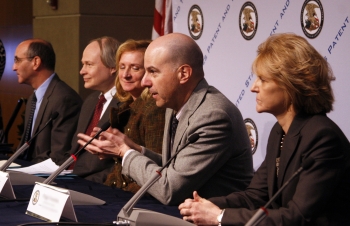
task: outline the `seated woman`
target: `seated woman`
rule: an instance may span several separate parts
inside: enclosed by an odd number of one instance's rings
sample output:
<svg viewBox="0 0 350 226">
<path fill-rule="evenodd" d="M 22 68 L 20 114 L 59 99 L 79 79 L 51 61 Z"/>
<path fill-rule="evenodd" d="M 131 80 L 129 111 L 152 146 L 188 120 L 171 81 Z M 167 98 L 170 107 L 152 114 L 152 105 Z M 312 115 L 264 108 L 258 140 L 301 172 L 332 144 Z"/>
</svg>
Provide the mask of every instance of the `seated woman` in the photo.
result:
<svg viewBox="0 0 350 226">
<path fill-rule="evenodd" d="M 330 67 L 324 58 L 302 37 L 290 33 L 272 35 L 258 47 L 258 54 L 253 64 L 253 72 L 258 76 L 250 90 L 256 93 L 256 109 L 258 113 L 266 112 L 275 116 L 277 120 L 271 131 L 268 141 L 266 157 L 254 176 L 249 186 L 245 191 L 233 193 L 225 197 L 217 197 L 205 200 L 194 191 L 194 199 L 188 199 L 178 207 L 184 219 L 199 225 L 243 225 L 248 222 L 260 207 L 265 205 L 283 185 L 302 165 L 307 159 L 313 159 L 314 163 L 307 169 L 301 172 L 298 178 L 293 179 L 267 209 L 268 215 L 262 220 L 260 225 L 350 225 L 350 145 L 348 140 L 340 129 L 326 114 L 331 111 L 334 100 L 332 89 L 330 83 L 334 78 Z"/>
<path fill-rule="evenodd" d="M 157 107 L 153 98 L 151 98 L 147 88 L 141 87 L 141 81 L 145 73 L 144 62 L 144 52 L 151 41 L 145 40 L 126 40 L 118 49 L 116 56 L 117 73 L 116 84 L 117 91 L 116 95 L 121 103 L 118 108 L 112 108 L 110 116 L 111 118 L 111 127 L 116 128 L 123 132 L 135 142 L 156 152 L 161 154 L 165 117 L 165 109 Z M 129 178 L 121 174 L 122 170 L 121 159 L 115 157 L 115 164 L 111 172 L 104 183 L 109 186 L 121 188 L 127 191 L 136 192 L 140 187 Z"/>
</svg>

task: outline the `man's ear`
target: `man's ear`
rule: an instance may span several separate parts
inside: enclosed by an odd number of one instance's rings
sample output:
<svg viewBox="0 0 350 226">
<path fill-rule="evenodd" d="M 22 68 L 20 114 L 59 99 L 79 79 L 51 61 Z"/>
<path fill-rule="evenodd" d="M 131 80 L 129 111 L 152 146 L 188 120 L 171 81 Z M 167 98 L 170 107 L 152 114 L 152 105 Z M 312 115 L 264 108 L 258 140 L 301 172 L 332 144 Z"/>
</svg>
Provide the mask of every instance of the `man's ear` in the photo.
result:
<svg viewBox="0 0 350 226">
<path fill-rule="evenodd" d="M 183 84 L 187 82 L 192 75 L 192 69 L 190 65 L 186 64 L 179 66 L 178 72 L 180 84 Z"/>
<path fill-rule="evenodd" d="M 41 65 L 41 58 L 37 56 L 35 56 L 32 61 L 33 66 L 33 70 L 37 70 Z"/>
<path fill-rule="evenodd" d="M 110 69 L 110 74 L 112 75 L 116 73 L 117 71 L 115 67 L 111 68 Z"/>
</svg>

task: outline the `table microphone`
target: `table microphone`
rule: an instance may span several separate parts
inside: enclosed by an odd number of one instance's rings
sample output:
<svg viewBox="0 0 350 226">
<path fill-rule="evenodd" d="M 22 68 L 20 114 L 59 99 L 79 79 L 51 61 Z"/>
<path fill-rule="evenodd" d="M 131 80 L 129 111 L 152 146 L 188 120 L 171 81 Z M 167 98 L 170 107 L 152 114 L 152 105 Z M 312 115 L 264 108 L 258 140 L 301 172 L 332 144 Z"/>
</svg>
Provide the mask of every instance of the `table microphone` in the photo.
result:
<svg viewBox="0 0 350 226">
<path fill-rule="evenodd" d="M 198 133 L 194 133 L 188 137 L 187 141 L 184 145 L 180 147 L 176 153 L 167 161 L 163 167 L 156 171 L 156 173 L 150 178 L 146 182 L 137 192 L 125 205 L 119 213 L 118 216 L 118 220 L 121 219 L 125 220 L 129 218 L 134 206 L 154 183 L 162 176 L 161 171 L 170 164 L 171 161 L 176 157 L 178 153 L 188 145 L 193 143 L 197 141 L 199 139 L 199 135 Z"/>
<path fill-rule="evenodd" d="M 107 122 L 103 124 L 98 132 L 83 146 L 74 154 L 71 154 L 71 155 L 61 166 L 44 181 L 43 184 L 50 184 L 58 175 L 75 161 L 77 160 L 77 156 L 79 155 L 82 150 L 84 150 L 87 145 L 88 145 L 104 131 L 108 129 L 110 126 L 110 122 Z"/>
<path fill-rule="evenodd" d="M 311 167 L 313 164 L 315 160 L 312 158 L 310 157 L 303 162 L 301 167 L 291 176 L 275 194 L 265 205 L 265 206 L 259 208 L 259 209 L 245 225 L 246 226 L 254 226 L 260 223 L 260 221 L 264 219 L 268 214 L 268 212 L 267 208 L 277 197 L 284 189 L 290 182 L 293 179 L 304 170 L 305 170 Z"/>
<path fill-rule="evenodd" d="M 44 130 L 49 123 L 57 118 L 58 114 L 58 112 L 54 112 L 49 119 L 45 125 L 36 133 L 27 141 L 6 161 L 0 168 L 0 171 L 6 172 L 5 171 L 15 159 L 25 151 L 30 145 L 33 140 L 40 132 Z"/>
</svg>

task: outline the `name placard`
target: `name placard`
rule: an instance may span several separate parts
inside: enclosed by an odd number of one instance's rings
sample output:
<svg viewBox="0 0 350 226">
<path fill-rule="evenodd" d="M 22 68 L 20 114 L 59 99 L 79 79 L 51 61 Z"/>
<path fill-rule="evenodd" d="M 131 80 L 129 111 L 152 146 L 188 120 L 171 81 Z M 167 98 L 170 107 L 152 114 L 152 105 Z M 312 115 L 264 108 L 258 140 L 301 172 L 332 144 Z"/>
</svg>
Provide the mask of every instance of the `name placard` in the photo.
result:
<svg viewBox="0 0 350 226">
<path fill-rule="evenodd" d="M 69 190 L 55 187 L 53 186 L 36 182 L 27 209 L 26 214 L 40 219 L 45 221 L 52 222 L 59 222 L 60 218 L 63 217 L 73 221 L 77 222 L 77 219 L 74 210 Z"/>
<path fill-rule="evenodd" d="M 16 199 L 12 186 L 9 175 L 9 173 L 1 171 L 0 172 L 0 195 L 6 198 L 12 199 Z"/>
</svg>

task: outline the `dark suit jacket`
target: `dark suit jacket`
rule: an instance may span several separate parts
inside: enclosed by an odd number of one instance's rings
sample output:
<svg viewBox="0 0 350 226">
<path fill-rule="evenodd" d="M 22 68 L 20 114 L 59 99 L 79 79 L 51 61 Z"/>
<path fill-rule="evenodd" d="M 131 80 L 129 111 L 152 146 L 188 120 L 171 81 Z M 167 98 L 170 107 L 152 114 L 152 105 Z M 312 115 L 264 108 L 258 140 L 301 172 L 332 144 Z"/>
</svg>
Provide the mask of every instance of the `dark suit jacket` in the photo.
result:
<svg viewBox="0 0 350 226">
<path fill-rule="evenodd" d="M 282 128 L 277 122 L 272 129 L 268 141 L 266 158 L 254 176 L 250 185 L 245 192 L 233 193 L 227 196 L 209 199 L 221 208 L 226 208 L 222 221 L 223 225 L 244 225 L 252 216 L 256 209 L 264 205 L 301 165 L 304 160 L 310 157 L 315 160 L 314 164 L 308 169 L 302 172 L 299 177 L 292 180 L 282 192 L 279 198 L 268 209 L 269 214 L 260 225 L 350 225 L 350 146 L 349 142 L 337 125 L 324 114 L 310 116 L 299 114 L 294 119 L 289 130 L 284 139 L 280 160 L 280 167 L 278 179 L 276 177 L 276 162 L 282 134 Z"/>
<path fill-rule="evenodd" d="M 87 151 L 84 151 L 79 154 L 73 170 L 73 173 L 86 179 L 97 182 L 102 183 L 105 179 L 110 170 L 114 163 L 113 158 L 109 158 L 101 160 L 95 155 L 93 155 Z M 72 142 L 72 146 L 71 153 L 75 153 L 81 146 L 77 143 L 78 138 L 77 135 L 79 133 L 85 133 L 90 122 L 93 116 L 95 107 L 99 99 L 100 92 L 96 91 L 89 95 L 84 102 L 82 108 L 79 118 L 78 124 L 76 132 L 73 137 Z M 111 107 L 117 107 L 119 100 L 115 98 L 113 98 L 100 120 L 96 126 L 102 126 L 105 122 L 109 121 L 109 113 Z"/>
<path fill-rule="evenodd" d="M 253 174 L 251 148 L 246 129 L 240 112 L 225 96 L 216 89 L 208 85 L 204 78 L 197 86 L 191 95 L 186 106 L 181 115 L 174 140 L 173 149 L 173 153 L 169 152 L 169 143 L 170 137 L 169 133 L 173 111 L 167 108 L 165 119 L 162 154 L 162 156 L 147 149 L 144 156 L 138 152 L 132 152 L 124 158 L 123 174 L 127 175 L 134 179 L 138 184 L 142 185 L 149 180 L 160 167 L 165 164 L 170 157 L 175 151 L 181 150 L 175 159 L 162 172 L 162 177 L 152 185 L 148 191 L 152 196 L 156 198 L 164 204 L 175 205 L 183 202 L 186 198 L 191 197 L 194 190 L 198 191 L 200 195 L 206 198 L 223 195 L 227 195 L 234 191 L 239 191 L 243 190 L 248 186 Z M 182 148 L 188 141 L 188 137 L 194 133 L 198 133 L 200 138 L 194 143 Z"/>
<path fill-rule="evenodd" d="M 55 74 L 45 93 L 34 125 L 33 134 L 39 131 L 47 122 L 53 113 L 58 111 L 58 117 L 54 120 L 42 131 L 38 135 L 31 144 L 28 150 L 29 152 L 29 160 L 35 163 L 40 162 L 49 158 L 56 162 L 64 158 L 64 153 L 71 149 L 71 140 L 76 129 L 78 118 L 82 103 L 82 100 L 78 94 L 70 87 L 66 83 L 59 79 L 58 75 Z M 33 94 L 28 99 L 25 115 L 25 126 L 27 125 Z M 19 147 L 25 143 L 23 134 Z M 23 131 L 27 131 L 25 127 Z"/>
</svg>

